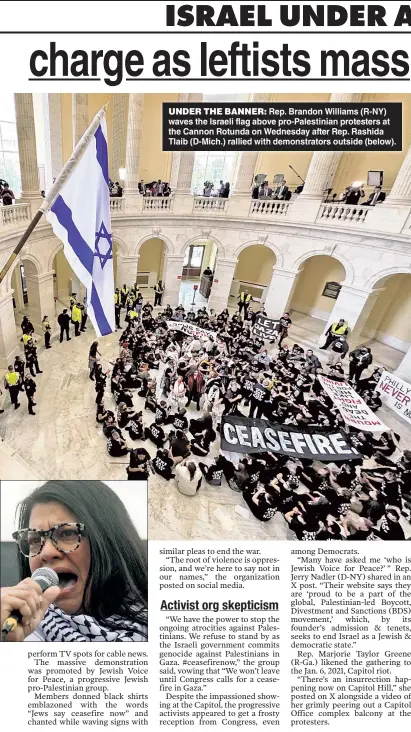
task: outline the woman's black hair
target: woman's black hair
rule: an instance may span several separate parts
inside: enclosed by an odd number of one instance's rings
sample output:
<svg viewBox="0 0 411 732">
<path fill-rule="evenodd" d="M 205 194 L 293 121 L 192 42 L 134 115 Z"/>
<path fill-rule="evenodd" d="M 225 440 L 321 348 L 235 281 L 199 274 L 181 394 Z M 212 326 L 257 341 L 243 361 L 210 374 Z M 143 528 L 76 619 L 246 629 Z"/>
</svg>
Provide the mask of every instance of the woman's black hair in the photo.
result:
<svg viewBox="0 0 411 732">
<path fill-rule="evenodd" d="M 30 527 L 30 517 L 33 507 L 38 504 L 56 502 L 65 505 L 85 526 L 85 534 L 89 541 L 91 557 L 90 568 L 84 592 L 84 611 L 99 621 L 105 620 L 114 614 L 143 625 L 147 625 L 147 563 L 146 546 L 139 536 L 123 503 L 113 490 L 101 481 L 66 481 L 49 481 L 36 489 L 19 504 L 18 525 L 20 529 Z M 28 558 L 18 551 L 21 579 L 31 576 Z"/>
<path fill-rule="evenodd" d="M 190 476 L 190 481 L 192 481 L 196 472 L 196 465 L 194 462 L 191 462 L 187 463 L 187 468 L 189 472 Z"/>
</svg>

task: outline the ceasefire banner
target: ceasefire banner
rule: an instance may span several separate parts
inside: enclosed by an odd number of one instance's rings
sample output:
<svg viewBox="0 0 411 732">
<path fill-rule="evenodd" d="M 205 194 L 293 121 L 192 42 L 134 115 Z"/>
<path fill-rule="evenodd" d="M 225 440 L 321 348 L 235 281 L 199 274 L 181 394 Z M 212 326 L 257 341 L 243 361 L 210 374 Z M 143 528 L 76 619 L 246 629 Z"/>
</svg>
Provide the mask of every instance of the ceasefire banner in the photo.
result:
<svg viewBox="0 0 411 732">
<path fill-rule="evenodd" d="M 345 382 L 338 382 L 321 375 L 320 374 L 319 379 L 322 386 L 335 405 L 338 409 L 346 424 L 363 431 L 382 432 L 388 429 L 384 423 L 371 410 L 360 396 L 350 385 Z"/>
<path fill-rule="evenodd" d="M 200 338 L 206 338 L 208 337 L 215 341 L 216 339 L 216 333 L 212 331 L 209 331 L 199 327 L 195 324 L 184 321 L 166 321 L 167 327 L 170 330 L 178 331 L 184 333 L 185 335 Z"/>
<path fill-rule="evenodd" d="M 253 453 L 270 452 L 314 460 L 330 462 L 358 459 L 359 453 L 348 441 L 342 432 L 338 430 L 323 430 L 305 427 L 300 429 L 288 426 L 271 423 L 267 420 L 228 415 L 222 417 L 221 434 L 221 449 L 226 452 L 243 453 L 249 454 Z"/>
<path fill-rule="evenodd" d="M 253 327 L 253 334 L 265 340 L 273 340 L 277 337 L 278 333 L 279 324 L 279 320 L 272 319 L 265 316 L 261 314 L 258 314 L 256 321 Z"/>
<path fill-rule="evenodd" d="M 400 417 L 411 423 L 411 385 L 398 377 L 384 370 L 376 387 L 381 395 L 381 400 Z"/>
</svg>

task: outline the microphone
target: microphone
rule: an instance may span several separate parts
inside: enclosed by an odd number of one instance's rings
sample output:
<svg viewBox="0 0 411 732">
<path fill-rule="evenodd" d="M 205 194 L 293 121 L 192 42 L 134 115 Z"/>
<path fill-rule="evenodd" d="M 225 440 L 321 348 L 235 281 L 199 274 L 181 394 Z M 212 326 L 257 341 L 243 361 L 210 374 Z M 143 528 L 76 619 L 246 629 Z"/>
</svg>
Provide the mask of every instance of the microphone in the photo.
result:
<svg viewBox="0 0 411 732">
<path fill-rule="evenodd" d="M 35 570 L 31 577 L 40 587 L 43 593 L 44 592 L 51 587 L 59 585 L 59 578 L 57 574 L 53 569 L 46 567 Z M 21 613 L 15 609 L 5 621 L 2 628 L 2 640 L 6 637 L 8 633 L 15 630 L 18 624 L 22 619 Z"/>
</svg>

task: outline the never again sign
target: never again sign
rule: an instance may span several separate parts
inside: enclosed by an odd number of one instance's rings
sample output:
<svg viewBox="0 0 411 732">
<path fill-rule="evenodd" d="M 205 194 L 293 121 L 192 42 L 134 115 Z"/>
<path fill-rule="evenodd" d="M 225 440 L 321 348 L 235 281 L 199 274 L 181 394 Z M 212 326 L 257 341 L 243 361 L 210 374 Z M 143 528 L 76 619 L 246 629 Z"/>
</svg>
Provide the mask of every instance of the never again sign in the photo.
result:
<svg viewBox="0 0 411 732">
<path fill-rule="evenodd" d="M 358 458 L 359 454 L 340 431 L 331 431 L 327 432 L 311 428 L 300 429 L 271 423 L 265 420 L 253 419 L 237 416 L 224 416 L 222 420 L 221 433 L 221 447 L 223 451 L 252 454 L 253 453 L 270 452 L 322 461 L 344 461 Z"/>
</svg>

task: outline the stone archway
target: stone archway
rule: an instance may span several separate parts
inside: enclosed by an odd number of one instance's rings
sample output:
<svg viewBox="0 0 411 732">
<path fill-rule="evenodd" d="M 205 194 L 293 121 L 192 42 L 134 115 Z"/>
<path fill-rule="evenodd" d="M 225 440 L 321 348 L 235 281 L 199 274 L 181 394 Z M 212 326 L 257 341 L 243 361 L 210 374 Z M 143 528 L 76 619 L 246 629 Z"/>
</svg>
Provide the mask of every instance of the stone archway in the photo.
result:
<svg viewBox="0 0 411 732">
<path fill-rule="evenodd" d="M 379 278 L 374 278 L 372 289 L 367 302 L 367 315 L 363 320 L 360 338 L 361 342 L 371 343 L 374 354 L 380 353 L 385 356 L 384 361 L 391 363 L 393 371 L 397 367 L 411 346 L 411 272 L 405 272 L 401 270 L 386 274 Z"/>
<path fill-rule="evenodd" d="M 268 285 L 269 287 L 273 274 L 273 269 L 277 262 L 277 257 L 273 248 L 264 244 L 253 242 L 242 247 L 238 252 L 237 264 L 235 268 L 228 303 L 235 306 L 241 291 L 246 290 L 251 294 L 254 300 L 264 303 Z"/>
<path fill-rule="evenodd" d="M 345 267 L 337 257 L 326 254 L 317 253 L 310 256 L 301 258 L 299 262 L 299 271 L 287 308 L 291 314 L 293 322 L 299 323 L 305 328 L 316 333 L 321 333 L 333 310 L 341 285 L 347 280 L 347 273 Z"/>
</svg>

